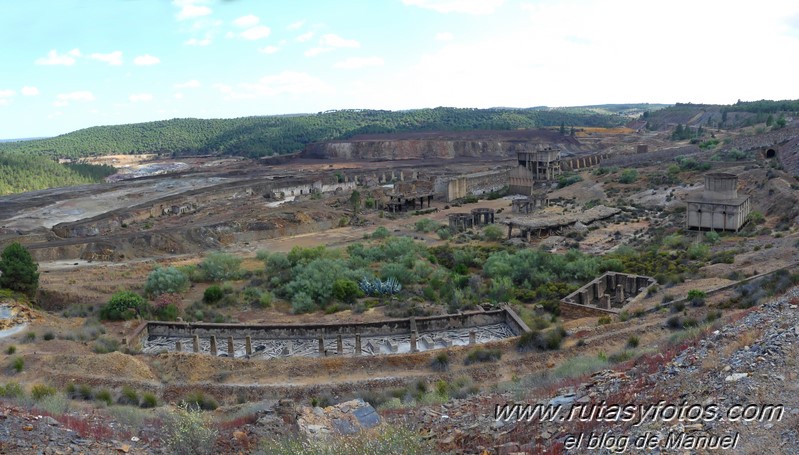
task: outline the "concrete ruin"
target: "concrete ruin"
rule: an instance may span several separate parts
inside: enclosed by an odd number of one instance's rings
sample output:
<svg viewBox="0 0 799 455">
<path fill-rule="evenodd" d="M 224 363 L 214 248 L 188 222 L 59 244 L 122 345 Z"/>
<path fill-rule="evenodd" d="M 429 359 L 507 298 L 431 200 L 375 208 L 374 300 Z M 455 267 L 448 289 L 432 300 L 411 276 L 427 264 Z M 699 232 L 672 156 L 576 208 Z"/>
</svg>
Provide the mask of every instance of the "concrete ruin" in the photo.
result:
<svg viewBox="0 0 799 455">
<path fill-rule="evenodd" d="M 526 238 L 529 242 L 535 234 L 538 237 L 544 237 L 554 233 L 559 233 L 562 229 L 575 226 L 578 222 L 584 225 L 588 225 L 596 221 L 609 218 L 620 213 L 621 209 L 600 205 L 579 213 L 549 214 L 544 214 L 534 217 L 512 217 L 502 222 L 508 226 L 508 239 L 512 238 L 514 229 L 521 232 L 521 237 Z"/>
<path fill-rule="evenodd" d="M 712 231 L 737 231 L 744 225 L 751 210 L 750 199 L 748 195 L 738 195 L 738 175 L 727 173 L 710 173 L 705 175 L 705 186 L 702 193 L 692 195 L 687 198 L 686 223 L 688 229 Z"/>
<path fill-rule="evenodd" d="M 146 353 L 181 352 L 205 353 L 213 356 L 266 359 L 278 357 L 306 357 L 378 355 L 409 353 L 482 343 L 521 335 L 530 330 L 512 309 L 505 307 L 494 310 L 469 312 L 452 315 L 387 320 L 374 322 L 345 324 L 301 324 L 267 325 L 194 323 L 149 321 L 140 325 L 126 340 L 129 345 Z"/>
<path fill-rule="evenodd" d="M 560 149 L 551 147 L 547 147 L 540 150 L 534 151 L 521 151 L 517 153 L 518 166 L 510 172 L 509 179 L 509 190 L 510 194 L 519 194 L 527 196 L 533 195 L 537 191 L 546 191 L 561 174 Z"/>
<path fill-rule="evenodd" d="M 462 175 L 451 179 L 447 182 L 446 193 L 446 200 L 449 202 L 471 195 L 480 195 L 501 190 L 508 184 L 509 174 L 507 170 L 495 170 Z"/>
<path fill-rule="evenodd" d="M 453 232 L 462 232 L 477 226 L 481 226 L 495 223 L 495 210 L 490 208 L 475 208 L 477 209 L 472 209 L 470 214 L 462 213 L 448 214 L 449 229 Z"/>
<path fill-rule="evenodd" d="M 549 200 L 547 194 L 539 194 L 541 195 L 530 196 L 512 200 L 512 213 L 523 214 L 529 214 L 539 209 L 549 206 Z"/>
<path fill-rule="evenodd" d="M 582 315 L 589 315 L 594 312 L 613 313 L 618 313 L 626 306 L 642 298 L 649 287 L 658 284 L 652 277 L 633 275 L 614 272 L 608 272 L 570 294 L 561 300 L 561 307 L 572 313 L 582 313 Z"/>
<path fill-rule="evenodd" d="M 399 182 L 395 183 L 393 189 L 388 194 L 389 200 L 385 205 L 387 210 L 393 213 L 400 212 L 410 209 L 415 210 L 417 202 L 419 203 L 419 208 L 424 208 L 425 201 L 427 201 L 427 207 L 430 207 L 435 194 L 432 181 L 417 180 L 412 182 Z"/>
</svg>

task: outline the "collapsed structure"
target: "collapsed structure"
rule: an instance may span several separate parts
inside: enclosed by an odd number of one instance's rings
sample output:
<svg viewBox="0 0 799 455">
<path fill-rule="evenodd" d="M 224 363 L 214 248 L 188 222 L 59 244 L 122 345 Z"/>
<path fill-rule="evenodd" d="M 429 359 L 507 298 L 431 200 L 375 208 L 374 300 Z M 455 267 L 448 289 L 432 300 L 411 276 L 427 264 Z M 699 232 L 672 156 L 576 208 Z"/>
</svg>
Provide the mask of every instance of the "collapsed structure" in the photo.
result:
<svg viewBox="0 0 799 455">
<path fill-rule="evenodd" d="M 471 210 L 471 214 L 461 213 L 448 214 L 449 227 L 452 232 L 462 232 L 476 226 L 481 226 L 495 223 L 495 210 L 490 208 L 476 208 Z"/>
<path fill-rule="evenodd" d="M 646 289 L 658 283 L 651 277 L 612 272 L 608 272 L 578 289 L 561 300 L 561 305 L 566 307 L 573 312 L 583 313 L 600 312 L 619 313 L 622 308 L 643 296 Z"/>
<path fill-rule="evenodd" d="M 710 173 L 705 175 L 705 186 L 702 193 L 689 196 L 687 200 L 686 219 L 687 229 L 711 230 L 738 231 L 746 221 L 751 208 L 749 195 L 738 195 L 738 176 L 728 173 Z"/>
</svg>

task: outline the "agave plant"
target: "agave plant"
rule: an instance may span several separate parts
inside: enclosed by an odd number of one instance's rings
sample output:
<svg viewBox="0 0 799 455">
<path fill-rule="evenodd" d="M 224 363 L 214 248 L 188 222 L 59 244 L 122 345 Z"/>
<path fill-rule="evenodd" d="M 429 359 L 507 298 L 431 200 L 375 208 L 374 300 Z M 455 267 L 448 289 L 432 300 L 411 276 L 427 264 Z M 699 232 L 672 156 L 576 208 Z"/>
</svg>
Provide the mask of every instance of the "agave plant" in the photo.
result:
<svg viewBox="0 0 799 455">
<path fill-rule="evenodd" d="M 359 287 L 365 294 L 374 296 L 385 295 L 391 295 L 399 293 L 402 288 L 401 284 L 397 281 L 395 277 L 390 277 L 384 282 L 379 279 L 369 280 L 364 276 L 359 283 Z"/>
</svg>

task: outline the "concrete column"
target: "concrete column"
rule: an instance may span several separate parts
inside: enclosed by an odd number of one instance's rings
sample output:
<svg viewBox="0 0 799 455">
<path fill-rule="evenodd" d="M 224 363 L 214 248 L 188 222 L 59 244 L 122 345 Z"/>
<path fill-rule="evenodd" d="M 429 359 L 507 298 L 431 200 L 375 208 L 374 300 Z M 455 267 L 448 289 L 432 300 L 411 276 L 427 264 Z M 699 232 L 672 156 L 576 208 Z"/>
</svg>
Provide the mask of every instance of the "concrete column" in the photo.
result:
<svg viewBox="0 0 799 455">
<path fill-rule="evenodd" d="M 231 358 L 235 357 L 234 340 L 232 336 L 228 336 L 228 354 Z"/>
<path fill-rule="evenodd" d="M 342 355 L 343 353 L 343 344 L 342 335 L 340 334 L 338 335 L 337 336 L 337 353 L 338 355 Z"/>
<path fill-rule="evenodd" d="M 616 300 L 619 304 L 623 304 L 625 298 L 624 287 L 620 284 L 616 286 Z"/>
<path fill-rule="evenodd" d="M 608 294 L 603 294 L 600 299 L 599 302 L 599 307 L 605 309 L 609 309 L 610 307 L 610 298 Z"/>
<path fill-rule="evenodd" d="M 212 356 L 217 356 L 217 349 L 216 336 L 212 335 L 210 338 L 210 352 Z"/>
<path fill-rule="evenodd" d="M 476 332 L 473 330 L 469 332 L 469 344 L 472 345 L 476 343 Z"/>
<path fill-rule="evenodd" d="M 195 353 L 199 353 L 199 339 L 198 335 L 194 335 L 193 338 L 193 352 Z"/>
<path fill-rule="evenodd" d="M 356 334 L 355 337 L 355 350 L 354 355 L 359 356 L 362 354 L 361 338 L 360 334 Z"/>
<path fill-rule="evenodd" d="M 252 349 L 251 336 L 246 336 L 245 339 L 245 351 L 247 356 L 251 356 L 252 354 Z"/>
<path fill-rule="evenodd" d="M 175 348 L 176 352 L 182 352 L 182 345 L 181 341 L 176 341 L 176 343 Z"/>
<path fill-rule="evenodd" d="M 320 337 L 318 341 L 319 343 L 319 354 L 323 355 L 325 354 L 324 341 L 325 343 L 324 337 Z"/>
<path fill-rule="evenodd" d="M 512 235 L 512 224 L 509 223 L 508 226 L 508 239 L 511 239 Z"/>
<path fill-rule="evenodd" d="M 410 352 L 415 353 L 413 352 L 417 352 L 417 331 L 412 331 L 410 337 Z"/>
<path fill-rule="evenodd" d="M 415 316 L 411 316 L 409 319 L 409 324 L 411 333 L 412 332 L 417 332 L 417 327 L 416 323 Z"/>
</svg>

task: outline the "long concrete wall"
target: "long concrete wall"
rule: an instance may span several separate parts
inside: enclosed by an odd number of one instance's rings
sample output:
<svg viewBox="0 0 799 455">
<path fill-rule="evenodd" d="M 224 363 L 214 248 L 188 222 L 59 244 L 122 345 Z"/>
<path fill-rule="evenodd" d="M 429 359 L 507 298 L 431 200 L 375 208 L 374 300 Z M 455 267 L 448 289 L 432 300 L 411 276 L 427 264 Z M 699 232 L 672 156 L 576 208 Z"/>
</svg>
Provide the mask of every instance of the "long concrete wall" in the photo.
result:
<svg viewBox="0 0 799 455">
<path fill-rule="evenodd" d="M 508 185 L 509 179 L 509 170 L 499 170 L 497 171 L 488 171 L 460 176 L 449 181 L 447 187 L 447 202 L 463 198 L 469 195 L 480 195 L 499 190 Z"/>
</svg>

